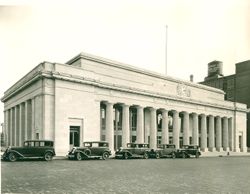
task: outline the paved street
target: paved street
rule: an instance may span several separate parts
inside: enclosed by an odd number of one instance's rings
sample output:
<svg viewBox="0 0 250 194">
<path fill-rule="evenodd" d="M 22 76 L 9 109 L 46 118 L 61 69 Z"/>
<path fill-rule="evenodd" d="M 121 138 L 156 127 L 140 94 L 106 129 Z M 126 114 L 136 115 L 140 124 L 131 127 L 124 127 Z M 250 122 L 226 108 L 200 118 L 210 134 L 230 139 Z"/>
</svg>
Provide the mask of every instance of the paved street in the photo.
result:
<svg viewBox="0 0 250 194">
<path fill-rule="evenodd" d="M 105 161 L 101 160 L 74 161 L 62 160 L 53 160 L 52 162 L 36 161 L 20 161 L 12 163 L 6 162 L 1 162 L 2 184 L 2 193 L 212 193 L 218 193 L 222 194 L 239 193 L 241 194 L 250 192 L 250 186 L 249 182 L 250 174 L 250 157 L 214 157 L 210 158 L 188 159 L 151 159 L 145 160 L 141 159 L 121 160 L 110 159 Z"/>
</svg>

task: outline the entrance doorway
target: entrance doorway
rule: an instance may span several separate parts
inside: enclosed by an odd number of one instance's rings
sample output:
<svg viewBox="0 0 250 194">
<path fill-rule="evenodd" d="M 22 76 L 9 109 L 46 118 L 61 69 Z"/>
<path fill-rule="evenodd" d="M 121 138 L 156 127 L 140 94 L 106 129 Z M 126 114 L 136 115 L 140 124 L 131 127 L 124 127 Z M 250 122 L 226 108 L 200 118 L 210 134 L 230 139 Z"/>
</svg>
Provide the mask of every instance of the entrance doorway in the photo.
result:
<svg viewBox="0 0 250 194">
<path fill-rule="evenodd" d="M 72 149 L 74 147 L 79 147 L 80 145 L 80 126 L 70 126 L 70 134 L 69 139 L 70 149 Z"/>
</svg>

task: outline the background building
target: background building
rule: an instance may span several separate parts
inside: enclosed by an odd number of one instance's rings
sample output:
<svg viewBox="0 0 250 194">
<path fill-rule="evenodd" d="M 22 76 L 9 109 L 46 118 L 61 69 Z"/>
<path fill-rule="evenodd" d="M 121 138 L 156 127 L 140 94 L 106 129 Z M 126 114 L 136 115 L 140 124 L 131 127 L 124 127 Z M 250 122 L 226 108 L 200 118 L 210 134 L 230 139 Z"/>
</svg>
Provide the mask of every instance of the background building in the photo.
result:
<svg viewBox="0 0 250 194">
<path fill-rule="evenodd" d="M 218 61 L 214 61 L 208 64 L 208 75 L 201 84 L 221 89 L 225 92 L 225 100 L 247 104 L 248 109 L 250 106 L 250 60 L 242 62 L 236 63 L 235 68 L 236 69 L 235 74 L 227 76 L 223 76 L 222 70 L 223 67 L 222 62 Z M 250 147 L 250 113 L 248 113 L 247 116 L 247 146 Z"/>
<path fill-rule="evenodd" d="M 55 141 L 56 155 L 66 155 L 69 149 L 74 146 L 80 146 L 83 141 L 103 140 L 108 141 L 112 151 L 125 146 L 128 142 L 149 143 L 151 148 L 156 148 L 159 143 L 173 143 L 178 148 L 184 145 L 194 144 L 200 146 L 202 151 L 206 152 L 223 151 L 246 152 L 246 113 L 247 109 L 245 104 L 229 102 L 224 100 L 224 92 L 218 89 L 166 76 L 107 59 L 84 53 L 83 52 L 64 64 L 45 62 L 38 65 L 4 93 L 2 100 L 4 104 L 4 120 L 7 145 L 18 146 L 26 139 L 50 139 Z"/>
</svg>

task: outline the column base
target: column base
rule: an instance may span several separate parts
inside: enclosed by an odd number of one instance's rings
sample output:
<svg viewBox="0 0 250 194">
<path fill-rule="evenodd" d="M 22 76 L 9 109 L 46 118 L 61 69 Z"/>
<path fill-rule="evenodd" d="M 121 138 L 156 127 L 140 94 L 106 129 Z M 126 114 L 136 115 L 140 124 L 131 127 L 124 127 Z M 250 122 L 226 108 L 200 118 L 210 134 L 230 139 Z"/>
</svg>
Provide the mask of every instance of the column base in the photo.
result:
<svg viewBox="0 0 250 194">
<path fill-rule="evenodd" d="M 227 152 L 230 151 L 229 147 L 227 147 L 225 148 L 222 149 Z"/>
<path fill-rule="evenodd" d="M 206 152 L 208 152 L 208 148 L 201 148 L 201 151 Z"/>
<path fill-rule="evenodd" d="M 242 152 L 247 152 L 247 147 L 244 147 L 242 150 Z"/>
<path fill-rule="evenodd" d="M 213 148 L 208 148 L 209 151 L 212 152 L 216 151 L 215 147 L 211 147 Z"/>
<path fill-rule="evenodd" d="M 240 152 L 240 148 L 236 148 L 235 147 L 234 152 Z"/>
<path fill-rule="evenodd" d="M 223 151 L 223 148 L 221 146 L 220 148 L 216 148 L 216 151 L 221 152 Z"/>
</svg>

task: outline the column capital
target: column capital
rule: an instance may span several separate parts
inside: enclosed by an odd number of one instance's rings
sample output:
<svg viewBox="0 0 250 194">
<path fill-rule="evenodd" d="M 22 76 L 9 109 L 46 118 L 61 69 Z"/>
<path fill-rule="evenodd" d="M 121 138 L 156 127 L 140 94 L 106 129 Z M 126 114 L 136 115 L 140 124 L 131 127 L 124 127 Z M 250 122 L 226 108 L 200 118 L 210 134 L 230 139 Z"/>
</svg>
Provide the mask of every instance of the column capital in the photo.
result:
<svg viewBox="0 0 250 194">
<path fill-rule="evenodd" d="M 129 104 L 122 103 L 121 106 L 125 108 L 128 107 L 132 106 Z"/>
</svg>

